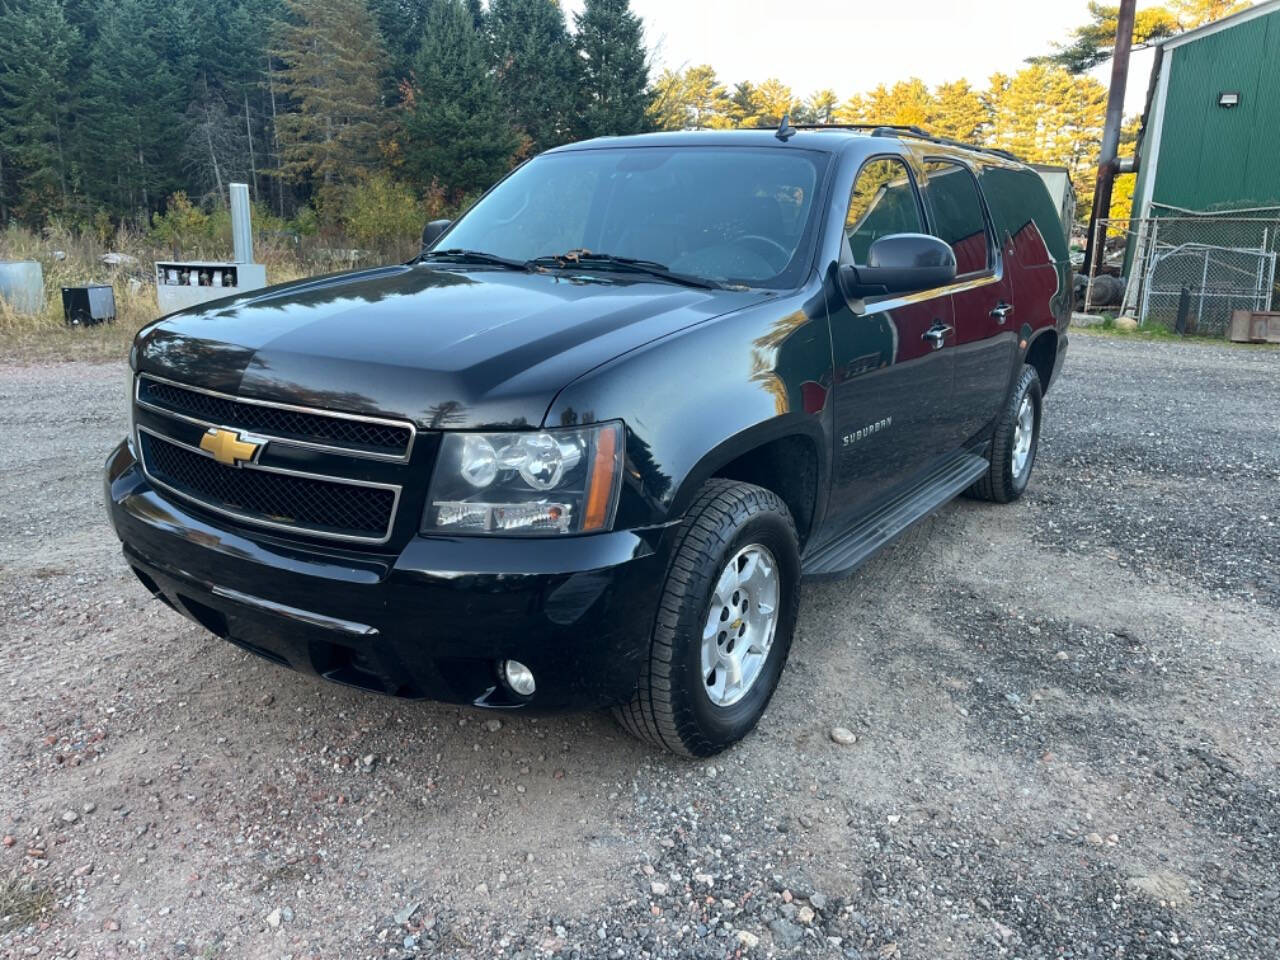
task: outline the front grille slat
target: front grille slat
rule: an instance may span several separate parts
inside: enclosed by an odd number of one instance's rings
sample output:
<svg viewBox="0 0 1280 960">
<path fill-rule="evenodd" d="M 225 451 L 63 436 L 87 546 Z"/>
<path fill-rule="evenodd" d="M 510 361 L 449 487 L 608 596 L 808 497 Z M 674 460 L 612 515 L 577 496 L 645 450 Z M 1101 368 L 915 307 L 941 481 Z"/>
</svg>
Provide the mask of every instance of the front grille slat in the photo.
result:
<svg viewBox="0 0 1280 960">
<path fill-rule="evenodd" d="M 407 424 L 390 423 L 352 415 L 342 416 L 310 412 L 283 406 L 252 402 L 194 389 L 145 376 L 139 378 L 138 401 L 153 408 L 214 425 L 242 429 L 297 443 L 337 449 L 356 454 L 407 460 L 413 439 L 413 428 Z"/>
<path fill-rule="evenodd" d="M 388 539 L 399 495 L 395 487 L 358 484 L 338 478 L 324 478 L 251 468 L 225 466 L 207 456 L 145 430 L 138 430 L 144 467 L 154 480 L 180 494 L 214 510 L 255 523 L 324 536 L 378 542 Z"/>
</svg>

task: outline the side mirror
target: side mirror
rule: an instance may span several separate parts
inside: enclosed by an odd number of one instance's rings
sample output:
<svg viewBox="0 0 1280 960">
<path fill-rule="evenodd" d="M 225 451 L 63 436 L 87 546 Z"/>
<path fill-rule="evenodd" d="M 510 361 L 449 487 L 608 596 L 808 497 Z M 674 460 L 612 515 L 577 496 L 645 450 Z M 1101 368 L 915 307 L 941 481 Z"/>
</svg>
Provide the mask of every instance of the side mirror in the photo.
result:
<svg viewBox="0 0 1280 960">
<path fill-rule="evenodd" d="M 865 266 L 842 265 L 839 272 L 842 289 L 846 296 L 854 299 L 887 294 L 905 294 L 942 286 L 954 280 L 956 273 L 956 259 L 951 247 L 939 238 L 923 234 L 905 233 L 886 236 L 872 242 Z"/>
<path fill-rule="evenodd" d="M 428 222 L 423 230 L 422 237 L 422 249 L 425 251 L 438 240 L 451 225 L 452 221 L 447 219 L 439 219 Z"/>
</svg>

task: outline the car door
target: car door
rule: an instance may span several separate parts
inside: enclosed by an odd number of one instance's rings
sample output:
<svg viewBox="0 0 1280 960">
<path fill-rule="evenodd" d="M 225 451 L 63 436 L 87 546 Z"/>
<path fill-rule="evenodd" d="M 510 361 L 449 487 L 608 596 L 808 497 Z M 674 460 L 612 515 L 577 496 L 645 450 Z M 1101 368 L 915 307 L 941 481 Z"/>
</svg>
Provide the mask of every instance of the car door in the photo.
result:
<svg viewBox="0 0 1280 960">
<path fill-rule="evenodd" d="M 905 483 L 950 451 L 941 425 L 952 397 L 951 347 L 954 341 L 950 295 L 921 293 L 850 301 L 838 291 L 828 298 L 834 363 L 835 452 L 830 513 L 841 526 L 876 500 Z M 863 162 L 849 196 L 841 256 L 842 263 L 865 265 L 869 247 L 878 238 L 897 233 L 926 233 L 926 222 L 914 174 L 903 157 L 881 154 Z"/>
<path fill-rule="evenodd" d="M 1017 341 L 1013 312 L 1014 295 L 1010 270 L 1006 269 L 975 174 L 967 165 L 954 157 L 924 157 L 925 193 L 932 232 L 951 246 L 957 257 L 957 275 L 952 299 L 956 337 L 954 352 L 955 397 L 948 415 L 951 444 L 958 446 L 977 438 L 994 419 L 1007 392 Z"/>
</svg>

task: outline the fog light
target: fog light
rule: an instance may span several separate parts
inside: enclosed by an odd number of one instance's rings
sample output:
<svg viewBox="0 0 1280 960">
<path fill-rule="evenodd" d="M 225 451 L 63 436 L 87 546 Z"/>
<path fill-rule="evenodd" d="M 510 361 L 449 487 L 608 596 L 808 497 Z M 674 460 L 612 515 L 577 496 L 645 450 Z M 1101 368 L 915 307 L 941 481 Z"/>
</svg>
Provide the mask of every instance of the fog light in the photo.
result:
<svg viewBox="0 0 1280 960">
<path fill-rule="evenodd" d="M 531 670 L 521 662 L 513 660 L 506 660 L 501 662 L 501 672 L 506 683 L 512 691 L 522 696 L 530 696 L 534 693 L 536 685 Z"/>
</svg>

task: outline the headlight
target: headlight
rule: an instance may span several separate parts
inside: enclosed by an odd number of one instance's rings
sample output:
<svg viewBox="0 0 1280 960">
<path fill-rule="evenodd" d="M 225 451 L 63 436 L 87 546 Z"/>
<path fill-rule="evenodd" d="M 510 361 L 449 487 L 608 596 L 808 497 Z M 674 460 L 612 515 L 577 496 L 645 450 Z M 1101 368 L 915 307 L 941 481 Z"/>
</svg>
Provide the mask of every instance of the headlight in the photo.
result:
<svg viewBox="0 0 1280 960">
<path fill-rule="evenodd" d="M 441 444 L 421 526 L 423 533 L 513 535 L 554 535 L 608 530 L 613 522 L 621 483 L 622 455 L 622 426 L 618 421 L 586 427 L 510 433 L 446 433 Z"/>
</svg>

